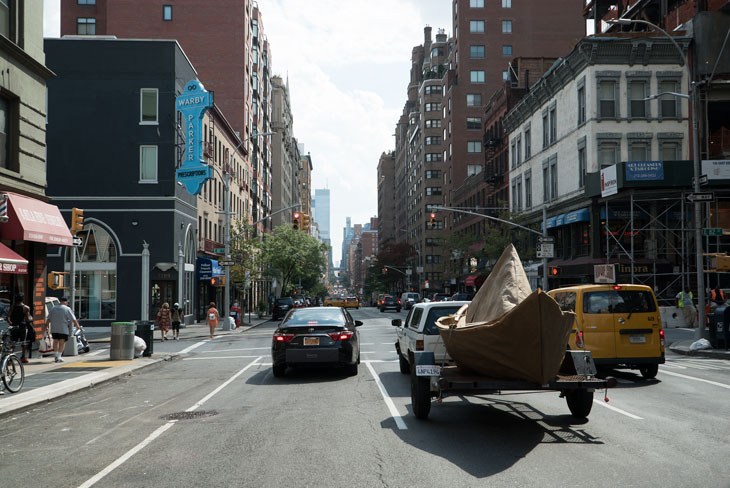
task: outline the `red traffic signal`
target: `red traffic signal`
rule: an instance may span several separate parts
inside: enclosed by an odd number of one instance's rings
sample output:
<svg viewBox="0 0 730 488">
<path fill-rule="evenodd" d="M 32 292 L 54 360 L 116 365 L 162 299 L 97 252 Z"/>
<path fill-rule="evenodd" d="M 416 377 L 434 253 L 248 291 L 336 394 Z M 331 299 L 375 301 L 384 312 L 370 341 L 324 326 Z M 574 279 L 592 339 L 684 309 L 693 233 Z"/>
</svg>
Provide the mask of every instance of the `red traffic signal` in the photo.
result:
<svg viewBox="0 0 730 488">
<path fill-rule="evenodd" d="M 559 275 L 561 270 L 560 269 L 559 267 L 553 266 L 555 267 L 550 267 L 549 270 L 550 275 L 555 276 Z"/>
<path fill-rule="evenodd" d="M 436 222 L 436 215 L 435 213 L 431 213 L 430 216 L 430 223 L 432 228 L 435 226 Z"/>
</svg>

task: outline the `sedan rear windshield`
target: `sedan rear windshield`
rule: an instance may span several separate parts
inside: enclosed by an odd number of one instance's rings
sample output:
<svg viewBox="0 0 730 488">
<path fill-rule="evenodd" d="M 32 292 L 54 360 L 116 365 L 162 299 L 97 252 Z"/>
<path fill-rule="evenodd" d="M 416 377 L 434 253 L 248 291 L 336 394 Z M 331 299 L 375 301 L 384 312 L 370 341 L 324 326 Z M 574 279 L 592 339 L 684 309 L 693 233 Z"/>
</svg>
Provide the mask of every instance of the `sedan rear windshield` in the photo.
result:
<svg viewBox="0 0 730 488">
<path fill-rule="evenodd" d="M 305 325 L 318 325 L 322 324 L 331 325 L 345 325 L 345 318 L 342 312 L 339 308 L 312 308 L 310 309 L 294 309 L 285 320 L 282 325 L 284 326 Z"/>
<path fill-rule="evenodd" d="M 447 307 L 435 307 L 430 310 L 427 317 L 426 322 L 424 326 L 424 335 L 439 335 L 438 329 L 435 324 L 438 319 L 444 316 L 455 314 L 461 307 L 460 304 L 459 306 Z"/>
<path fill-rule="evenodd" d="M 286 298 L 280 298 L 276 299 L 276 303 L 277 305 L 282 304 L 286 304 L 291 305 L 294 303 L 293 302 L 292 298 L 288 297 Z"/>
</svg>

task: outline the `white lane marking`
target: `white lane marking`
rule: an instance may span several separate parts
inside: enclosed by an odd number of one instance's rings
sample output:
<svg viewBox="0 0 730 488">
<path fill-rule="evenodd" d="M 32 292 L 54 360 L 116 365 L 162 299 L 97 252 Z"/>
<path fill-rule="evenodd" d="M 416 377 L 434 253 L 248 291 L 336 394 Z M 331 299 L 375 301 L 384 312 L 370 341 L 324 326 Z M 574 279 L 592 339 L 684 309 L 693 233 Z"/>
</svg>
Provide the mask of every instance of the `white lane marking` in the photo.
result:
<svg viewBox="0 0 730 488">
<path fill-rule="evenodd" d="M 78 487 L 80 488 L 88 488 L 92 486 L 129 459 L 174 425 L 178 421 L 172 420 L 163 425 L 157 429 L 145 439 L 91 478 Z M 256 365 L 262 357 L 259 357 L 240 370 L 218 387 L 198 402 L 185 411 L 190 412 L 195 410 L 201 406 L 220 391 L 227 386 L 252 366 Z M 198 347 L 202 342 L 192 346 Z"/>
<path fill-rule="evenodd" d="M 708 380 L 691 376 L 681 374 L 673 372 L 660 370 L 659 372 L 661 373 L 670 375 L 682 378 L 696 381 L 701 382 L 728 389 L 730 389 L 730 385 Z"/>
<path fill-rule="evenodd" d="M 369 345 L 367 346 L 375 345 L 375 343 L 361 343 L 361 345 Z"/>
<path fill-rule="evenodd" d="M 635 415 L 613 406 L 606 403 L 600 400 L 595 399 L 592 401 L 596 404 L 604 407 L 631 418 L 637 420 L 643 420 L 643 418 Z"/>
<path fill-rule="evenodd" d="M 183 358 L 184 361 L 195 360 L 206 360 L 223 359 L 227 359 L 250 358 L 254 358 L 259 356 L 249 355 L 238 355 L 236 356 L 215 356 L 199 357 Z"/>
<path fill-rule="evenodd" d="M 200 341 L 200 342 L 193 344 L 182 350 L 177 354 L 185 354 L 189 352 L 206 343 L 208 341 Z"/>
<path fill-rule="evenodd" d="M 687 369 L 687 367 L 676 364 L 670 363 L 664 363 L 660 368 L 660 369 L 666 367 L 680 369 Z"/>
<path fill-rule="evenodd" d="M 238 351 L 243 351 L 264 350 L 269 350 L 272 348 L 270 347 L 253 347 L 249 348 L 239 348 L 227 349 L 211 351 L 201 351 L 200 354 L 215 353 L 225 352 Z"/>
<path fill-rule="evenodd" d="M 382 345 L 392 345 L 390 346 L 394 345 L 394 342 L 387 342 L 385 343 L 379 343 Z"/>
<path fill-rule="evenodd" d="M 394 420 L 395 420 L 397 427 L 401 430 L 407 430 L 407 426 L 403 420 L 389 395 L 379 377 L 372 366 L 370 361 L 362 361 L 367 367 L 375 381 Z"/>
</svg>

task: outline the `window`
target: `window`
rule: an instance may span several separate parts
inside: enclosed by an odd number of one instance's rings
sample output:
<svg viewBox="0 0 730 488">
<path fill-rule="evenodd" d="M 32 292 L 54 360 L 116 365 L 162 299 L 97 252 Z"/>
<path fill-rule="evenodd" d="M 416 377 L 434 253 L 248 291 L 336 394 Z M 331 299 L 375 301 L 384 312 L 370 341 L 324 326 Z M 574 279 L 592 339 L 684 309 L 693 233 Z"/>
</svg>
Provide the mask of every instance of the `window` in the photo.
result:
<svg viewBox="0 0 730 488">
<path fill-rule="evenodd" d="M 96 4 L 96 0 L 77 0 L 77 4 L 80 5 L 94 5 Z"/>
<path fill-rule="evenodd" d="M 512 33 L 512 21 L 510 20 L 503 20 L 502 23 L 502 32 L 505 33 Z"/>
<path fill-rule="evenodd" d="M 518 163 L 517 160 L 516 140 L 513 140 L 510 145 L 511 165 L 512 169 L 516 168 Z"/>
<path fill-rule="evenodd" d="M 598 145 L 598 156 L 599 170 L 617 163 L 619 156 L 619 143 L 615 141 L 601 141 Z"/>
<path fill-rule="evenodd" d="M 548 113 L 546 109 L 542 114 L 542 128 L 543 150 L 549 146 L 549 126 Z"/>
<path fill-rule="evenodd" d="M 484 33 L 485 31 L 485 22 L 482 20 L 471 20 L 470 23 L 470 32 L 475 33 Z"/>
<path fill-rule="evenodd" d="M 681 98 L 674 95 L 665 94 L 660 97 L 658 105 L 660 118 L 681 118 L 680 102 Z M 659 93 L 666 93 L 670 92 L 677 93 L 679 90 L 679 79 L 660 79 L 659 84 Z"/>
<path fill-rule="evenodd" d="M 511 8 L 512 6 L 512 0 L 502 0 L 502 8 Z"/>
<path fill-rule="evenodd" d="M 427 112 L 438 111 L 439 109 L 439 103 L 426 103 L 424 109 Z"/>
<path fill-rule="evenodd" d="M 441 86 L 437 85 L 429 85 L 424 88 L 424 94 L 427 95 L 436 94 L 440 94 L 441 92 Z"/>
<path fill-rule="evenodd" d="M 10 0 L 0 0 L 0 34 L 4 35 L 5 37 L 10 38 L 10 31 L 11 33 L 10 25 L 12 16 L 11 13 Z"/>
<path fill-rule="evenodd" d="M 171 21 L 172 19 L 172 5 L 163 5 L 163 21 Z"/>
<path fill-rule="evenodd" d="M 13 145 L 13 132 L 14 126 L 12 112 L 12 102 L 4 97 L 0 97 L 0 167 L 10 169 L 12 161 L 11 153 L 11 148 Z"/>
<path fill-rule="evenodd" d="M 531 126 L 527 125 L 524 130 L 524 146 L 525 160 L 531 159 Z"/>
<path fill-rule="evenodd" d="M 509 78 L 509 72 L 508 70 L 504 70 L 502 73 L 502 79 L 503 81 L 507 81 Z"/>
<path fill-rule="evenodd" d="M 558 180 L 557 157 L 553 156 L 550 163 L 550 198 L 553 200 L 558 197 Z"/>
<path fill-rule="evenodd" d="M 425 162 L 440 162 L 442 161 L 442 157 L 441 153 L 426 153 L 425 156 Z"/>
<path fill-rule="evenodd" d="M 525 208 L 529 210 L 532 206 L 532 199 L 531 176 L 531 171 L 527 171 L 524 175 L 524 179 L 525 201 Z"/>
<path fill-rule="evenodd" d="M 610 296 L 613 292 L 603 291 L 601 292 L 590 292 L 584 293 L 583 300 L 583 314 L 605 314 L 612 313 L 610 303 Z"/>
<path fill-rule="evenodd" d="M 466 126 L 467 130 L 480 130 L 482 127 L 481 119 L 480 118 L 476 118 L 468 117 L 466 120 Z"/>
<path fill-rule="evenodd" d="M 478 107 L 482 105 L 482 101 L 481 94 L 467 94 L 467 106 L 472 107 Z"/>
<path fill-rule="evenodd" d="M 584 188 L 585 184 L 586 166 L 586 151 L 585 147 L 583 147 L 578 149 L 578 182 L 579 188 Z"/>
<path fill-rule="evenodd" d="M 521 136 L 517 136 L 516 143 L 516 153 L 517 165 L 520 165 L 522 162 L 522 143 Z"/>
<path fill-rule="evenodd" d="M 548 203 L 550 200 L 549 171 L 549 167 L 546 160 L 543 163 L 543 202 Z"/>
<path fill-rule="evenodd" d="M 426 179 L 435 179 L 440 178 L 441 174 L 441 170 L 428 170 L 424 173 L 426 173 Z"/>
<path fill-rule="evenodd" d="M 431 51 L 431 57 L 436 57 L 443 56 L 444 54 L 444 49 L 440 47 L 433 47 Z"/>
<path fill-rule="evenodd" d="M 563 311 L 568 311 L 575 312 L 576 298 L 576 292 L 561 292 L 554 295 L 555 300 Z"/>
<path fill-rule="evenodd" d="M 618 117 L 618 113 L 616 105 L 616 96 L 617 82 L 614 80 L 602 80 L 598 82 L 599 108 L 598 106 L 599 114 L 599 118 L 614 118 Z"/>
<path fill-rule="evenodd" d="M 645 142 L 631 142 L 629 149 L 629 161 L 649 161 L 649 145 Z"/>
<path fill-rule="evenodd" d="M 480 153 L 481 151 L 481 142 L 479 141 L 468 141 L 467 143 L 467 147 L 468 153 Z"/>
<path fill-rule="evenodd" d="M 682 159 L 682 152 L 681 139 L 677 138 L 667 139 L 667 135 L 660 133 L 656 135 L 659 139 L 660 160 L 665 161 L 669 161 Z M 670 137 L 676 137 L 675 135 L 669 134 Z M 681 134 L 677 135 L 681 137 Z"/>
<path fill-rule="evenodd" d="M 441 138 L 438 136 L 427 136 L 425 139 L 425 145 L 436 145 L 441 144 Z"/>
<path fill-rule="evenodd" d="M 157 146 L 146 146 L 140 146 L 140 174 L 139 183 L 157 183 L 158 171 L 157 162 L 158 158 L 157 154 L 158 150 Z"/>
<path fill-rule="evenodd" d="M 440 255 L 427 255 L 426 258 L 426 263 L 429 264 L 441 264 L 442 260 L 441 262 L 442 256 Z"/>
<path fill-rule="evenodd" d="M 90 223 L 85 225 L 83 230 L 79 234 L 83 239 L 85 246 L 78 248 L 80 265 L 76 269 L 76 280 L 77 285 L 76 298 L 76 315 L 88 319 L 116 319 L 117 263 L 117 250 L 115 244 L 115 240 L 107 231 L 97 224 Z M 67 259 L 71 257 L 69 252 Z M 156 302 L 154 306 L 160 306 Z"/>
<path fill-rule="evenodd" d="M 95 35 L 95 25 L 96 23 L 95 18 L 77 18 L 77 35 Z"/>
<path fill-rule="evenodd" d="M 482 171 L 482 165 L 476 164 L 477 165 L 472 164 L 468 164 L 470 165 L 467 165 L 467 176 L 470 176 L 480 174 Z"/>
<path fill-rule="evenodd" d="M 485 81 L 485 71 L 481 70 L 474 70 L 470 71 L 470 81 L 473 83 L 484 83 Z"/>
<path fill-rule="evenodd" d="M 473 58 L 484 58 L 485 54 L 485 46 L 483 45 L 474 45 L 470 46 L 470 57 Z"/>
<path fill-rule="evenodd" d="M 140 124 L 158 124 L 158 89 L 152 88 L 144 88 L 140 90 L 140 101 L 141 115 Z"/>
<path fill-rule="evenodd" d="M 470 8 L 484 8 L 484 0 L 470 0 Z"/>
<path fill-rule="evenodd" d="M 645 100 L 647 96 L 647 81 L 641 80 L 633 80 L 629 82 L 629 97 L 628 116 L 631 118 L 646 118 L 648 114 L 647 106 L 649 100 Z"/>
<path fill-rule="evenodd" d="M 428 119 L 426 120 L 425 121 L 425 128 L 439 128 L 443 125 L 441 119 Z"/>
<path fill-rule="evenodd" d="M 512 54 L 512 46 L 510 45 L 503 45 L 502 48 L 502 55 L 505 56 L 511 56 Z"/>
<path fill-rule="evenodd" d="M 586 99 L 585 86 L 579 86 L 577 94 L 578 125 L 580 126 L 586 122 Z"/>
<path fill-rule="evenodd" d="M 556 110 L 556 106 L 554 103 L 549 110 L 550 134 L 550 143 L 552 144 L 556 142 L 557 138 L 557 123 Z"/>
<path fill-rule="evenodd" d="M 429 196 L 437 195 L 441 195 L 441 188 L 439 187 L 426 187 L 426 195 Z"/>
</svg>

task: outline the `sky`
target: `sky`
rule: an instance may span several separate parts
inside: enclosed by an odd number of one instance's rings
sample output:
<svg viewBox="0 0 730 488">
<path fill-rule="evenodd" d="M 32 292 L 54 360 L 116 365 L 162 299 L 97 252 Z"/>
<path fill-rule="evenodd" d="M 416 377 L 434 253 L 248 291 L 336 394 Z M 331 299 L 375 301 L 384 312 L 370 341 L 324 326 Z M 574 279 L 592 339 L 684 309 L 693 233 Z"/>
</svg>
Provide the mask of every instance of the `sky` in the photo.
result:
<svg viewBox="0 0 730 488">
<path fill-rule="evenodd" d="M 343 230 L 348 216 L 354 224 L 364 224 L 377 214 L 377 163 L 382 152 L 394 149 L 394 129 L 405 102 L 410 72 L 411 48 L 423 43 L 423 28 L 427 25 L 433 27 L 432 38 L 441 27 L 451 34 L 451 0 L 258 0 L 264 32 L 271 46 L 272 72 L 289 80 L 295 137 L 312 159 L 312 189 L 329 188 L 331 196 L 330 227 L 334 262 L 340 261 Z M 44 33 L 46 37 L 58 37 L 60 30 L 60 0 L 44 0 Z"/>
</svg>

